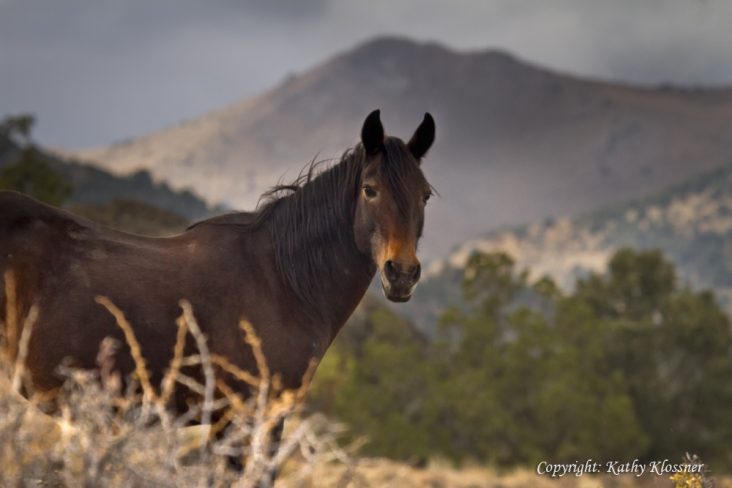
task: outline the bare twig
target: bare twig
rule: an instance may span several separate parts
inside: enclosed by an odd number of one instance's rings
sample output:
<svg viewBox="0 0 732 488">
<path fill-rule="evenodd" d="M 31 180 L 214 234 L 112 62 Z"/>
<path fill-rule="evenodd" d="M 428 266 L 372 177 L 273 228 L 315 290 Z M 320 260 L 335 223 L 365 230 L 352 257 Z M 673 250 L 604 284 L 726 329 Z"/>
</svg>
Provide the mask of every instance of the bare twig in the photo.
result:
<svg viewBox="0 0 732 488">
<path fill-rule="evenodd" d="M 135 336 L 134 331 L 121 310 L 114 305 L 107 297 L 97 296 L 95 301 L 106 308 L 115 319 L 117 324 L 122 330 L 124 334 L 126 342 L 128 343 L 135 366 L 135 372 L 140 382 L 143 392 L 143 403 L 148 404 L 155 401 L 156 397 L 141 349 L 140 345 Z"/>
<path fill-rule="evenodd" d="M 12 385 L 13 391 L 19 392 L 25 376 L 25 363 L 28 352 L 28 348 L 32 331 L 38 317 L 38 308 L 35 303 L 30 309 L 24 321 L 23 327 L 18 347 L 18 352 L 13 370 Z"/>
<path fill-rule="evenodd" d="M 170 367 L 162 381 L 162 391 L 159 400 L 163 405 L 166 405 L 174 391 L 176 378 L 179 373 L 182 366 L 187 330 L 185 321 L 179 320 L 177 324 L 178 327 L 173 357 L 170 364 Z"/>
<path fill-rule="evenodd" d="M 5 332 L 4 337 L 4 349 L 8 359 L 12 361 L 15 356 L 15 349 L 17 345 L 18 313 L 18 307 L 16 283 L 15 276 L 12 270 L 6 270 L 4 273 L 6 308 L 6 314 L 4 328 Z"/>
<path fill-rule="evenodd" d="M 179 320 L 179 327 L 185 325 L 194 337 L 201 358 L 201 362 L 204 375 L 203 403 L 202 412 L 201 425 L 210 427 L 202 429 L 202 450 L 208 439 L 210 434 L 211 416 L 213 404 L 213 399 L 216 382 L 213 368 L 211 364 L 210 355 L 205 335 L 203 334 L 193 313 L 191 304 L 186 300 L 181 300 L 179 304 L 183 312 Z"/>
</svg>

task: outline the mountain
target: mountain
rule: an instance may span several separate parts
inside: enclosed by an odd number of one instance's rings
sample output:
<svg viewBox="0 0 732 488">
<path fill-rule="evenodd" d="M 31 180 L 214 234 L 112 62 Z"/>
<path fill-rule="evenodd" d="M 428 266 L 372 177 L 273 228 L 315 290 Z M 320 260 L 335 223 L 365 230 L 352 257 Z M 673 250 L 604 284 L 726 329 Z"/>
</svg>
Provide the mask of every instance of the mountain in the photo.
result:
<svg viewBox="0 0 732 488">
<path fill-rule="evenodd" d="M 100 216 L 106 211 L 109 215 L 112 209 L 119 214 L 119 207 L 123 207 L 128 215 L 130 207 L 139 215 L 147 214 L 152 216 L 154 221 L 166 222 L 166 228 L 179 227 L 183 221 L 175 218 L 174 214 L 189 220 L 202 219 L 221 209 L 210 208 L 208 204 L 188 190 L 174 190 L 165 183 L 154 182 L 149 172 L 142 170 L 123 176 L 115 175 L 97 167 L 58 157 L 42 149 L 36 148 L 37 156 L 47 163 L 51 169 L 68 181 L 74 190 L 67 204 L 72 210 L 93 218 Z M 17 161 L 21 153 L 20 147 L 8 137 L 0 135 L 0 169 L 13 164 Z M 118 221 L 107 217 L 104 223 L 110 224 Z M 126 230 L 138 230 L 132 226 L 125 226 Z"/>
<path fill-rule="evenodd" d="M 435 324 L 438 311 L 447 305 L 459 305 L 460 298 L 461 269 L 474 251 L 503 251 L 511 255 L 520 266 L 527 269 L 532 280 L 548 275 L 566 289 L 571 288 L 577 278 L 592 272 L 602 272 L 613 252 L 620 247 L 631 247 L 637 249 L 659 249 L 675 263 L 681 282 L 696 289 L 712 288 L 727 312 L 732 313 L 732 163 L 645 198 L 613 206 L 573 218 L 547 219 L 541 222 L 493 231 L 464 243 L 445 259 L 433 263 L 425 273 L 426 277 L 412 299 L 404 308 L 407 314 L 430 329 Z"/>
<path fill-rule="evenodd" d="M 443 197 L 430 202 L 423 251 L 428 258 L 443 255 L 453 246 L 486 230 L 547 217 L 576 214 L 645 195 L 732 161 L 732 89 L 633 86 L 578 78 L 537 67 L 500 51 L 457 52 L 433 43 L 418 43 L 398 38 L 380 38 L 361 45 L 303 73 L 292 76 L 268 92 L 149 135 L 79 154 L 119 173 L 147 167 L 156 178 L 164 178 L 178 187 L 194 188 L 207 198 L 242 208 L 254 206 L 260 193 L 287 172 L 286 179 L 294 177 L 302 166 L 314 158 L 334 157 L 356 142 L 364 116 L 375 108 L 380 107 L 387 131 L 408 139 L 426 110 L 432 112 L 437 122 L 437 142 L 424 163 L 425 173 Z"/>
</svg>

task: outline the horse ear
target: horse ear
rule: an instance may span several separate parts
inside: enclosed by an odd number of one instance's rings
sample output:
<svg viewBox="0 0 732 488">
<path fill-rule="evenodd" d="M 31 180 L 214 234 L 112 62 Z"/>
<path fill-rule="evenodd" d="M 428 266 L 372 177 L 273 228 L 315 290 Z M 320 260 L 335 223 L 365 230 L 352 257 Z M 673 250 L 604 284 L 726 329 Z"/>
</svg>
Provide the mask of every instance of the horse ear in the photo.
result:
<svg viewBox="0 0 732 488">
<path fill-rule="evenodd" d="M 375 154 L 382 148 L 384 141 L 384 129 L 380 119 L 380 110 L 377 109 L 370 113 L 365 120 L 362 128 L 361 135 L 362 142 L 367 154 Z"/>
<path fill-rule="evenodd" d="M 427 152 L 433 143 L 435 138 L 435 125 L 434 120 L 429 113 L 425 113 L 423 121 L 417 129 L 412 137 L 407 144 L 414 157 L 419 161 Z"/>
</svg>

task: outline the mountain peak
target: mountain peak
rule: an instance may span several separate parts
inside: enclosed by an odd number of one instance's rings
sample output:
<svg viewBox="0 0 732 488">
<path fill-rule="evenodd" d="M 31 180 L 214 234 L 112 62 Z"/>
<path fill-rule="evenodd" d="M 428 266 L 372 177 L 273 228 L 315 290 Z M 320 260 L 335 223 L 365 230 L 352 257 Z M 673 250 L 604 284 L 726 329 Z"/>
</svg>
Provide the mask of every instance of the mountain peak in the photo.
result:
<svg viewBox="0 0 732 488">
<path fill-rule="evenodd" d="M 406 37 L 390 35 L 386 35 L 369 39 L 357 45 L 340 57 L 355 58 L 366 60 L 372 60 L 384 57 L 406 57 L 429 58 L 439 56 L 446 58 L 472 58 L 485 62 L 525 64 L 513 55 L 503 50 L 490 48 L 461 52 L 455 50 L 435 41 L 419 41 Z"/>
<path fill-rule="evenodd" d="M 586 211 L 608 203 L 638 197 L 725 163 L 732 150 L 732 95 L 704 90 L 682 92 L 584 80 L 538 67 L 498 50 L 455 51 L 439 44 L 391 36 L 372 39 L 277 86 L 266 93 L 178 126 L 120 145 L 85 154 L 118 171 L 148 167 L 156 177 L 169 179 L 178 186 L 190 186 L 208 196 L 240 208 L 252 208 L 261 192 L 282 177 L 289 178 L 313 158 L 338 157 L 356 142 L 363 119 L 373 108 L 381 108 L 388 133 L 407 139 L 428 110 L 437 122 L 437 140 L 425 163 L 425 174 L 444 196 L 430 205 L 424 249 L 435 257 L 454 244 L 497 226 Z"/>
</svg>

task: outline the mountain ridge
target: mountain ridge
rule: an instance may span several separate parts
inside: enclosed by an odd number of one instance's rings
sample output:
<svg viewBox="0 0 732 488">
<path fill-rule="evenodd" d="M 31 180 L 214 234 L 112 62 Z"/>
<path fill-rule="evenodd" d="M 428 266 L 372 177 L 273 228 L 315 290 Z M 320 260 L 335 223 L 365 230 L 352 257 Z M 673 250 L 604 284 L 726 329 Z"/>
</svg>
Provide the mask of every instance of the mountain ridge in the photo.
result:
<svg viewBox="0 0 732 488">
<path fill-rule="evenodd" d="M 433 42 L 419 43 L 392 37 L 369 41 L 289 78 L 263 94 L 236 103 L 187 122 L 132 140 L 80 154 L 119 173 L 147 167 L 156 178 L 165 179 L 177 187 L 192 187 L 212 201 L 222 201 L 239 208 L 253 207 L 262 192 L 283 177 L 292 177 L 313 158 L 338 158 L 342 151 L 356 143 L 363 118 L 372 108 L 381 108 L 387 131 L 407 139 L 426 110 L 432 112 L 437 122 L 437 140 L 424 165 L 426 175 L 443 196 L 428 211 L 424 250 L 432 259 L 444 254 L 455 244 L 498 226 L 532 221 L 541 218 L 578 213 L 647 194 L 724 164 L 732 153 L 732 89 L 724 88 L 647 87 L 586 79 L 545 69 L 496 50 L 457 52 Z"/>
</svg>

